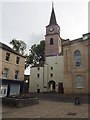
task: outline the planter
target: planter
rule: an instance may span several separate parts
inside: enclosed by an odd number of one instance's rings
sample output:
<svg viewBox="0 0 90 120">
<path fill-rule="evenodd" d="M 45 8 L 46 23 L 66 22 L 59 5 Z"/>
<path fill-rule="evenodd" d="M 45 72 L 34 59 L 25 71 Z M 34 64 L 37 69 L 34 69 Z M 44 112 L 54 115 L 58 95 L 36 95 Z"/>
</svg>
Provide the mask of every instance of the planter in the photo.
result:
<svg viewBox="0 0 90 120">
<path fill-rule="evenodd" d="M 36 97 L 27 97 L 29 98 L 25 97 L 27 98 L 23 97 L 25 98 L 21 97 L 19 98 L 15 97 L 17 98 L 13 97 L 15 98 L 11 97 L 6 97 L 2 99 L 2 104 L 8 105 L 13 107 L 17 107 L 18 108 L 32 105 L 37 104 L 38 104 L 38 98 Z"/>
</svg>

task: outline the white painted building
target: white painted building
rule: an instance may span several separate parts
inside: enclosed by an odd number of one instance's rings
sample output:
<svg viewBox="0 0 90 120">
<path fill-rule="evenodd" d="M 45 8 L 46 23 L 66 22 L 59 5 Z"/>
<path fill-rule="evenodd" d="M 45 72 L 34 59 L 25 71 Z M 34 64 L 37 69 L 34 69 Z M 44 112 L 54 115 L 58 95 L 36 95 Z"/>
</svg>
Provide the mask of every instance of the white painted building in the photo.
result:
<svg viewBox="0 0 90 120">
<path fill-rule="evenodd" d="M 55 56 L 51 57 L 46 57 L 46 64 L 45 62 L 44 66 L 36 65 L 38 66 L 32 66 L 30 72 L 30 82 L 29 91 L 32 92 L 42 92 L 53 91 L 57 91 L 58 93 L 58 88 L 59 84 L 58 86 L 59 83 L 63 83 L 64 77 L 64 69 L 63 56 Z"/>
</svg>

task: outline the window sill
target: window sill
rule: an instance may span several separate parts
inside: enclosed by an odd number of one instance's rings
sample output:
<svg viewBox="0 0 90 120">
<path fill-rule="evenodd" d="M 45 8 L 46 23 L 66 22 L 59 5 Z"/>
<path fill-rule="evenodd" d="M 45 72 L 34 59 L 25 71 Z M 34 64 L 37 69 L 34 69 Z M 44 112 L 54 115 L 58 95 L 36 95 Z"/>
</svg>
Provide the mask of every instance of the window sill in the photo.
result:
<svg viewBox="0 0 90 120">
<path fill-rule="evenodd" d="M 78 69 L 79 68 L 83 68 L 83 66 L 74 66 L 74 68 Z"/>
<path fill-rule="evenodd" d="M 83 89 L 85 87 L 75 87 L 78 89 Z"/>
</svg>

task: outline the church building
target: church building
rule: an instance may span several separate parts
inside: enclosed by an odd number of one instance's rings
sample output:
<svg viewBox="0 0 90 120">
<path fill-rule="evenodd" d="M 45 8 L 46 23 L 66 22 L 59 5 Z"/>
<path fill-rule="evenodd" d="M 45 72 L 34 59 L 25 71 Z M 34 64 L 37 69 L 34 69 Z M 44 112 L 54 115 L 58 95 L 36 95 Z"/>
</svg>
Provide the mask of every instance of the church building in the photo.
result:
<svg viewBox="0 0 90 120">
<path fill-rule="evenodd" d="M 69 39 L 65 40 L 61 38 L 60 33 L 60 27 L 57 23 L 53 5 L 52 4 L 52 9 L 51 14 L 50 21 L 48 26 L 46 26 L 45 45 L 45 62 L 43 65 L 39 64 L 35 65 L 36 66 L 31 66 L 30 73 L 29 91 L 32 92 L 50 92 L 54 91 L 59 93 L 62 94 L 62 93 L 67 94 L 86 94 L 90 93 L 90 92 L 88 89 L 88 84 L 90 77 L 90 54 L 90 33 L 85 34 L 80 38 L 70 41 Z"/>
<path fill-rule="evenodd" d="M 52 6 L 52 10 L 49 24 L 50 25 L 46 26 L 45 44 L 45 61 L 44 65 L 39 65 L 37 64 L 36 66 L 32 66 L 30 72 L 30 92 L 43 92 L 58 91 L 62 93 L 63 93 L 63 88 L 64 72 L 64 62 L 63 58 L 62 47 L 61 42 L 62 44 L 62 38 L 60 36 L 60 28 L 58 24 L 57 23 L 56 17 L 55 14 L 53 4 Z"/>
</svg>

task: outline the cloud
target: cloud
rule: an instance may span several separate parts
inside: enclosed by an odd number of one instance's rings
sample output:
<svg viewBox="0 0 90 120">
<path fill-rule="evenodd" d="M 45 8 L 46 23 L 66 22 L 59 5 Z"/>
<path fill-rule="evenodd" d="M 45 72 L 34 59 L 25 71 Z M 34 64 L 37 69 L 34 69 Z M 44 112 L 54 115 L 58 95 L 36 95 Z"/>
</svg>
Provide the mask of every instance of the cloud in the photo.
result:
<svg viewBox="0 0 90 120">
<path fill-rule="evenodd" d="M 27 48 L 27 52 L 31 47 L 31 46 L 35 44 L 39 44 L 41 42 L 39 41 L 45 40 L 44 35 L 44 33 L 37 34 L 33 33 L 29 36 L 29 37 L 27 41 L 26 40 Z"/>
</svg>

